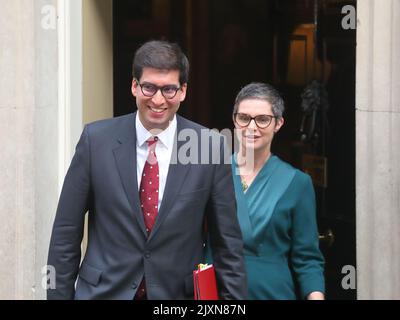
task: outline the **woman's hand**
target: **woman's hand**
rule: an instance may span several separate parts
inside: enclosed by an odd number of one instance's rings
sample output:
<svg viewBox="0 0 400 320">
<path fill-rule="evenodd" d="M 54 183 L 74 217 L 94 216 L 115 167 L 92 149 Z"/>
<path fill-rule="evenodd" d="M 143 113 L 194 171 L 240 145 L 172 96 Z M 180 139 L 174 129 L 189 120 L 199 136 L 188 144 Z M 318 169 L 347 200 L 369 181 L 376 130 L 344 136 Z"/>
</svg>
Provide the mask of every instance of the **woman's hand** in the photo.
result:
<svg viewBox="0 0 400 320">
<path fill-rule="evenodd" d="M 312 292 L 307 296 L 307 300 L 325 300 L 324 294 L 322 292 L 314 291 L 316 292 Z"/>
</svg>

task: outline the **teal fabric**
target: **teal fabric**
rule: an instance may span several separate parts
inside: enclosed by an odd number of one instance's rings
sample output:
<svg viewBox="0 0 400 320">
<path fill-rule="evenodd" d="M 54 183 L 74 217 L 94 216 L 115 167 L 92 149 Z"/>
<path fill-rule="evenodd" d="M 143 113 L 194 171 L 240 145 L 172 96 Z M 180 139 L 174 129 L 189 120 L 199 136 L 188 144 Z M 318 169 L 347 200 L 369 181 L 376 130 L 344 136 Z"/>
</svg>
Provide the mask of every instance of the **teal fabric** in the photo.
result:
<svg viewBox="0 0 400 320">
<path fill-rule="evenodd" d="M 310 177 L 281 160 L 277 156 L 272 155 L 249 187 L 246 193 L 243 192 L 240 177 L 236 171 L 236 162 L 234 156 L 232 163 L 233 176 L 237 203 L 237 211 L 244 241 L 244 250 L 248 279 L 248 299 L 305 299 L 310 292 L 317 291 L 325 292 L 323 270 L 324 260 L 319 248 L 314 189 Z"/>
</svg>

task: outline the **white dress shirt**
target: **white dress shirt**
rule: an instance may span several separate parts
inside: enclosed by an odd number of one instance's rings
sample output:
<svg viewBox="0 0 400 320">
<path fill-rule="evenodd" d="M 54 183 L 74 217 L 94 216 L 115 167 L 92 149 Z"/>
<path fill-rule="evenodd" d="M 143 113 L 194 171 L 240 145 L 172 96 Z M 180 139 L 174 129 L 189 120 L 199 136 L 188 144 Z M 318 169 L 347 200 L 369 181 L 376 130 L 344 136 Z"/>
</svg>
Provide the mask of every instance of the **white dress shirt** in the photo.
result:
<svg viewBox="0 0 400 320">
<path fill-rule="evenodd" d="M 159 167 L 159 190 L 158 207 L 160 208 L 164 192 L 169 169 L 170 162 L 172 154 L 177 124 L 176 115 L 164 131 L 156 135 L 158 138 L 155 151 Z M 143 125 L 140 120 L 138 114 L 136 116 L 136 143 L 137 165 L 137 176 L 138 190 L 139 190 L 144 167 L 148 154 L 148 147 L 146 141 L 153 136 Z"/>
</svg>

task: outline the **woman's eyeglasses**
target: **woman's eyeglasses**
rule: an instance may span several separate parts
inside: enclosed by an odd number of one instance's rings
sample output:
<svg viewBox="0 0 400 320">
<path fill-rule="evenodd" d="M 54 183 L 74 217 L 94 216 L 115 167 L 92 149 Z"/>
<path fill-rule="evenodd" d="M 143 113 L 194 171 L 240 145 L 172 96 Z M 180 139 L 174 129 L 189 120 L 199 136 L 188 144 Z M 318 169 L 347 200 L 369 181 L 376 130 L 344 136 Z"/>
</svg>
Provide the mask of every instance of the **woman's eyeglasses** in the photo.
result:
<svg viewBox="0 0 400 320">
<path fill-rule="evenodd" d="M 243 128 L 248 126 L 253 119 L 258 128 L 263 129 L 267 128 L 271 123 L 273 119 L 277 119 L 278 117 L 270 115 L 258 115 L 254 117 L 251 117 L 250 115 L 243 113 L 235 113 L 234 116 L 234 120 L 237 125 Z"/>
</svg>

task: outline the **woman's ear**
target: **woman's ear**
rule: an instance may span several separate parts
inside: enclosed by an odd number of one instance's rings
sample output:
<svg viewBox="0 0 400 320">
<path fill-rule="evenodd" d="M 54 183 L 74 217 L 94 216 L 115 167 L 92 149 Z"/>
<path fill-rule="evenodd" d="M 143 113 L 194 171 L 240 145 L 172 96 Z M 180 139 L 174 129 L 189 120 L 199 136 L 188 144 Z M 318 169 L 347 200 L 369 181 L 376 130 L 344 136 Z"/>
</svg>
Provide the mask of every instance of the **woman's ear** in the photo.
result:
<svg viewBox="0 0 400 320">
<path fill-rule="evenodd" d="M 274 129 L 274 133 L 277 133 L 283 125 L 284 123 L 284 119 L 285 118 L 281 117 L 276 120 L 276 124 Z"/>
</svg>

